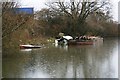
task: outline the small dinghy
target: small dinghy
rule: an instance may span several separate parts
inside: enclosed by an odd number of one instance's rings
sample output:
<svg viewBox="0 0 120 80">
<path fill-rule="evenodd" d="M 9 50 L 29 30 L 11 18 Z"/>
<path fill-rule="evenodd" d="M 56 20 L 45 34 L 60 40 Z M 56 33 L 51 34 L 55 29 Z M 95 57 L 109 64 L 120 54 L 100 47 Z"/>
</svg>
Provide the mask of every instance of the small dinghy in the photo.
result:
<svg viewBox="0 0 120 80">
<path fill-rule="evenodd" d="M 27 44 L 29 45 L 20 45 L 20 49 L 24 49 L 35 48 L 41 48 L 41 46 L 35 45 L 31 45 Z"/>
</svg>

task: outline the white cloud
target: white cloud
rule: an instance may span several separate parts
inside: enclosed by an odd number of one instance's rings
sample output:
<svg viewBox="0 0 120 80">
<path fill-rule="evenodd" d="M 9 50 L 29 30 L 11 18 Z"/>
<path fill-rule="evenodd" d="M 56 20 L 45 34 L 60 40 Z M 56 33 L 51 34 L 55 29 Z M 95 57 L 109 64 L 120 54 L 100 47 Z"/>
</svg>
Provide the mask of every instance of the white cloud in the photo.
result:
<svg viewBox="0 0 120 80">
<path fill-rule="evenodd" d="M 110 1 L 113 6 L 112 7 L 112 14 L 115 21 L 118 21 L 118 3 L 120 0 L 110 0 Z"/>
<path fill-rule="evenodd" d="M 45 2 L 47 1 L 43 0 L 28 0 L 30 1 L 26 0 L 21 0 L 19 1 L 21 5 L 21 7 L 34 7 L 35 12 L 36 10 L 40 10 L 40 9 L 45 7 Z"/>
</svg>

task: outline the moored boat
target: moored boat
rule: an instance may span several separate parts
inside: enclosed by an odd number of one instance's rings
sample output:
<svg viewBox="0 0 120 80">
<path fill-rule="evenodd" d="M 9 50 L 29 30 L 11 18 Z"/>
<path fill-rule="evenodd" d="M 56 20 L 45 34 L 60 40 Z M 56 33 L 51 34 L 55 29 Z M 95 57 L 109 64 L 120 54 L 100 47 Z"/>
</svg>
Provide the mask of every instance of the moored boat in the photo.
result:
<svg viewBox="0 0 120 80">
<path fill-rule="evenodd" d="M 87 40 L 81 41 L 72 40 L 68 42 L 68 45 L 93 45 L 94 41 L 90 40 Z"/>
<path fill-rule="evenodd" d="M 67 44 L 70 45 L 92 45 L 96 43 L 97 44 L 103 42 L 103 38 L 98 36 L 87 36 L 86 35 L 82 36 L 78 37 L 80 36 L 76 37 L 73 38 L 72 36 L 63 36 L 59 38 L 58 37 L 55 41 L 55 44 L 60 45 L 62 44 L 67 45 Z"/>
<path fill-rule="evenodd" d="M 31 45 L 27 44 L 29 45 L 20 45 L 20 49 L 24 49 L 33 48 L 41 48 L 41 46 L 35 45 Z"/>
</svg>

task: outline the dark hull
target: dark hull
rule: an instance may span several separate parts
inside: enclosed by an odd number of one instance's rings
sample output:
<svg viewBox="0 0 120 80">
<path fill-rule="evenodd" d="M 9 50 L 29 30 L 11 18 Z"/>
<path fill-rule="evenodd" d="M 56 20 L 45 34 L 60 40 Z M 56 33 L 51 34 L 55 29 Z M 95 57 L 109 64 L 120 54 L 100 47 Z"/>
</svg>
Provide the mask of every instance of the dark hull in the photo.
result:
<svg viewBox="0 0 120 80">
<path fill-rule="evenodd" d="M 93 45 L 93 41 L 77 41 L 73 40 L 75 41 L 70 41 L 69 40 L 68 45 Z"/>
</svg>

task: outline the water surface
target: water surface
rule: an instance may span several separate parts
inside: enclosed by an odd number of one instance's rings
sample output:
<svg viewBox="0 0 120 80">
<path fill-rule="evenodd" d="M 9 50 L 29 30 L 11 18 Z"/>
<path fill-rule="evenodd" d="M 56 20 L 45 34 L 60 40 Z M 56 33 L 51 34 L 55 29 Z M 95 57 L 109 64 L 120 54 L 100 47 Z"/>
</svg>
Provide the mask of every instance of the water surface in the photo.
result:
<svg viewBox="0 0 120 80">
<path fill-rule="evenodd" d="M 28 51 L 22 50 L 20 50 L 16 51 L 12 50 L 9 52 L 9 55 L 3 56 L 3 77 L 6 78 L 118 78 L 118 39 L 113 39 L 104 39 L 103 43 L 96 44 L 92 45 L 71 46 L 55 46 L 54 44 L 50 45 L 46 45 L 45 47 L 38 49 L 30 50 L 32 49 L 26 50 Z"/>
</svg>

